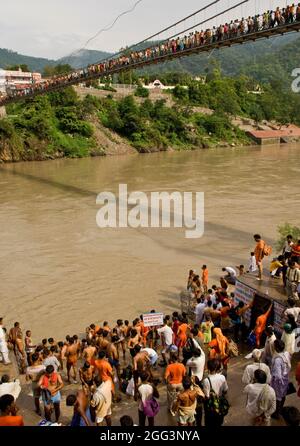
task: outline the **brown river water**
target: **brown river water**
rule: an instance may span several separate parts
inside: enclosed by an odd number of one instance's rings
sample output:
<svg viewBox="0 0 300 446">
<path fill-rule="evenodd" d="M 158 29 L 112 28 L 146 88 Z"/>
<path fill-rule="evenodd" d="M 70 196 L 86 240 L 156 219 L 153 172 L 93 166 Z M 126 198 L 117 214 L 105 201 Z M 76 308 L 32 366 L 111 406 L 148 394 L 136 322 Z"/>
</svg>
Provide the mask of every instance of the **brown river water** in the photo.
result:
<svg viewBox="0 0 300 446">
<path fill-rule="evenodd" d="M 257 147 L 174 153 L 163 153 L 117 157 L 12 164 L 0 166 L 0 226 L 1 230 L 0 263 L 0 316 L 5 316 L 5 324 L 8 328 L 17 319 L 24 330 L 31 328 L 34 340 L 52 336 L 58 339 L 68 334 L 81 333 L 88 324 L 107 320 L 112 323 L 118 318 L 129 319 L 152 309 L 169 313 L 179 308 L 178 295 L 185 285 L 188 268 L 199 270 L 204 262 L 208 265 L 210 273 L 210 285 L 218 281 L 222 266 L 246 264 L 253 244 L 252 234 L 258 232 L 270 243 L 275 242 L 277 225 L 286 222 L 299 225 L 300 184 L 300 145 L 285 145 L 261 148 Z M 96 195 L 103 191 L 117 192 L 120 183 L 128 183 L 128 191 L 200 191 L 205 193 L 205 233 L 201 239 L 185 239 L 183 229 L 99 229 L 96 224 Z"/>
</svg>

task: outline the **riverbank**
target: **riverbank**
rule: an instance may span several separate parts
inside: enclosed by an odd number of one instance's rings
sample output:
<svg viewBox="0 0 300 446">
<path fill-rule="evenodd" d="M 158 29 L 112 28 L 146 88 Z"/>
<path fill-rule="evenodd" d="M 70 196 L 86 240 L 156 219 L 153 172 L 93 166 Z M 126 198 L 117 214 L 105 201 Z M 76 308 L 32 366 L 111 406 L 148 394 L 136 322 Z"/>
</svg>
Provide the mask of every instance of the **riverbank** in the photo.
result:
<svg viewBox="0 0 300 446">
<path fill-rule="evenodd" d="M 156 98 L 158 100 L 143 99 L 128 95 L 121 98 L 115 98 L 108 94 L 104 97 L 93 96 L 87 88 L 86 95 L 76 92 L 72 87 L 58 93 L 52 93 L 47 96 L 39 97 L 28 103 L 10 105 L 7 109 L 7 116 L 0 120 L 0 162 L 37 161 L 66 158 L 76 158 L 170 151 L 194 150 L 221 147 L 233 147 L 254 144 L 246 133 L 233 123 L 227 114 L 197 107 L 190 107 L 176 103 L 170 99 Z"/>
<path fill-rule="evenodd" d="M 92 86 L 70 87 L 63 90 L 36 97 L 28 102 L 12 104 L 6 107 L 7 116 L 0 120 L 0 161 L 5 162 L 29 161 L 68 158 L 78 158 L 136 153 L 144 153 L 193 150 L 224 147 L 236 147 L 257 144 L 291 142 L 299 141 L 300 136 L 299 105 L 299 96 L 280 87 L 275 98 L 272 84 L 266 83 L 259 84 L 250 77 L 240 75 L 233 78 L 223 76 L 220 70 L 216 68 L 206 77 L 205 82 L 191 78 L 186 79 L 186 85 L 178 84 L 173 88 L 162 91 L 149 91 L 140 84 L 136 87 L 113 84 L 113 88 Z"/>
</svg>

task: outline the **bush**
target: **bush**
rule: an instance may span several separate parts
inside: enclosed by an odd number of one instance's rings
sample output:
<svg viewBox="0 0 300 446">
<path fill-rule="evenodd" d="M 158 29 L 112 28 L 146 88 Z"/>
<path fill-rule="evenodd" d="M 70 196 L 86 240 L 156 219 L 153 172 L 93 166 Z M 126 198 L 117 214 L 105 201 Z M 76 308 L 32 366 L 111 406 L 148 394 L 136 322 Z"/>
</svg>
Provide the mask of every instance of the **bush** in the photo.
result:
<svg viewBox="0 0 300 446">
<path fill-rule="evenodd" d="M 215 113 L 211 115 L 198 115 L 196 119 L 196 123 L 201 133 L 201 128 L 205 130 L 206 133 L 211 134 L 217 137 L 217 138 L 226 139 L 229 135 L 232 129 L 232 126 L 229 120 L 225 115 Z"/>
<path fill-rule="evenodd" d="M 6 119 L 0 119 L 0 137 L 7 139 L 12 137 L 14 133 L 14 127 L 11 122 Z"/>
<path fill-rule="evenodd" d="M 136 88 L 135 95 L 135 96 L 144 98 L 148 98 L 149 96 L 149 90 L 140 85 Z"/>
</svg>

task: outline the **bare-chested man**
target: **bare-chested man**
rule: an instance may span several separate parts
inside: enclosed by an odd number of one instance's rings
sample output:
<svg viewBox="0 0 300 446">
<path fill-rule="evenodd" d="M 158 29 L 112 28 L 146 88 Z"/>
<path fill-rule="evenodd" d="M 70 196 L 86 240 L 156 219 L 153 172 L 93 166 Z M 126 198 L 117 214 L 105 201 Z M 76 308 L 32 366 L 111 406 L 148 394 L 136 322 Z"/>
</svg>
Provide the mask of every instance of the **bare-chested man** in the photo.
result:
<svg viewBox="0 0 300 446">
<path fill-rule="evenodd" d="M 123 359 L 125 362 L 126 348 L 126 339 L 127 330 L 122 320 L 120 318 L 118 321 L 117 319 L 117 324 L 113 331 L 118 337 L 119 339 L 118 343 L 116 345 L 118 352 L 119 355 L 120 353 L 120 348 L 122 348 L 123 355 Z"/>
<path fill-rule="evenodd" d="M 27 330 L 25 334 L 25 340 L 24 338 L 25 344 L 25 353 L 26 351 L 27 361 L 28 365 L 31 365 L 31 356 L 35 351 L 36 345 L 33 345 L 32 339 L 31 336 L 31 331 L 29 330 Z"/>
<path fill-rule="evenodd" d="M 46 371 L 44 375 L 39 379 L 38 386 L 42 391 L 42 397 L 44 404 L 45 414 L 45 418 L 47 421 L 51 421 L 52 405 L 54 406 L 56 423 L 59 421 L 60 413 L 60 406 L 61 396 L 60 391 L 63 386 L 63 382 L 60 374 L 54 371 L 54 366 L 50 365 L 46 367 Z"/>
<path fill-rule="evenodd" d="M 112 336 L 111 342 L 108 346 L 106 350 L 106 354 L 112 367 L 115 367 L 119 380 L 121 379 L 120 375 L 120 371 L 119 354 L 116 346 L 118 345 L 119 340 L 118 336 L 114 335 L 116 336 Z"/>
<path fill-rule="evenodd" d="M 107 321 L 104 321 L 103 326 L 103 331 L 108 331 L 110 333 L 111 331 L 111 327 L 110 329 L 109 325 Z"/>
<path fill-rule="evenodd" d="M 41 416 L 40 405 L 40 400 L 41 390 L 38 385 L 40 377 L 44 374 L 46 368 L 44 365 L 40 363 L 39 358 L 39 354 L 34 352 L 31 356 L 31 363 L 29 367 L 27 367 L 26 374 L 26 381 L 31 381 L 32 385 L 32 391 L 34 400 L 35 408 L 36 413 L 40 416 Z"/>
<path fill-rule="evenodd" d="M 86 328 L 86 338 L 91 340 L 92 339 L 94 338 L 96 333 L 95 332 L 95 324 L 92 324 Z"/>
<path fill-rule="evenodd" d="M 63 365 L 63 359 L 66 359 L 63 356 L 63 348 L 64 350 L 65 353 L 66 347 L 64 345 L 64 343 L 60 341 L 57 345 L 57 352 L 55 354 L 60 364 L 60 370 L 63 370 L 64 366 Z M 65 350 L 64 348 L 65 347 Z"/>
<path fill-rule="evenodd" d="M 99 351 L 105 351 L 106 353 L 107 348 L 110 343 L 108 339 L 109 332 L 107 331 L 103 331 L 101 335 L 98 337 L 97 342 L 97 346 L 98 344 Z"/>
<path fill-rule="evenodd" d="M 135 348 L 136 354 L 134 357 L 133 362 L 133 366 L 134 370 L 139 372 L 140 373 L 145 372 L 149 372 L 151 364 L 150 358 L 148 352 L 144 350 L 141 350 L 141 346 L 137 345 Z"/>
<path fill-rule="evenodd" d="M 26 355 L 23 341 L 22 330 L 21 330 L 19 322 L 15 322 L 14 327 L 10 329 L 9 336 L 9 342 L 13 345 L 13 349 L 20 374 L 24 374 L 26 371 Z"/>
<path fill-rule="evenodd" d="M 135 329 L 140 337 L 141 335 L 141 331 L 140 318 L 135 318 L 137 319 L 133 320 L 132 329 Z"/>
<path fill-rule="evenodd" d="M 82 356 L 85 361 L 90 364 L 92 364 L 92 361 L 95 356 L 97 349 L 95 345 L 95 341 L 93 340 L 88 339 L 87 341 L 87 345 L 83 351 Z"/>
<path fill-rule="evenodd" d="M 75 344 L 77 345 L 78 351 L 77 349 L 78 353 L 78 358 L 81 359 L 81 342 L 77 335 L 73 335 L 74 343 Z"/>
<path fill-rule="evenodd" d="M 69 338 L 69 345 L 67 346 L 65 354 L 66 359 L 67 375 L 69 384 L 71 382 L 70 378 L 71 368 L 73 372 L 74 385 L 75 384 L 77 384 L 76 378 L 77 374 L 77 370 L 78 352 L 78 345 L 73 338 Z"/>
<path fill-rule="evenodd" d="M 85 390 L 86 395 L 89 395 L 92 387 L 93 385 L 93 381 L 94 377 L 95 367 L 88 362 L 84 362 L 86 363 L 79 369 L 79 377 L 81 381 L 84 392 Z"/>
<path fill-rule="evenodd" d="M 93 425 L 90 412 L 89 406 L 89 402 L 87 396 L 83 390 L 79 390 L 76 395 L 72 394 L 67 396 L 66 403 L 67 406 L 73 406 L 74 410 L 73 416 L 70 427 L 88 426 L 92 426 Z"/>
<path fill-rule="evenodd" d="M 128 347 L 130 354 L 132 358 L 133 359 L 136 353 L 135 347 L 139 344 L 141 340 L 141 336 L 138 334 L 137 330 L 132 328 L 130 333 L 130 337 L 128 341 Z"/>
</svg>

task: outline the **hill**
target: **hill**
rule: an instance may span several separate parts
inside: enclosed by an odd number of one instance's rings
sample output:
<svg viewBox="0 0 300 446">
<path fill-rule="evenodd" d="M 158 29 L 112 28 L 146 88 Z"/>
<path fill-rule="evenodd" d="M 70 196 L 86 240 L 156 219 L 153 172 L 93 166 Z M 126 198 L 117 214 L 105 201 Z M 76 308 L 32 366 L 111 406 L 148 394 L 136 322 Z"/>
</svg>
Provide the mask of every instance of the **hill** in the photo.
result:
<svg viewBox="0 0 300 446">
<path fill-rule="evenodd" d="M 3 68 L 14 65 L 25 64 L 33 71 L 42 72 L 46 65 L 55 65 L 56 61 L 44 58 L 39 58 L 23 55 L 20 54 L 11 50 L 0 48 L 0 67 Z"/>
<path fill-rule="evenodd" d="M 43 72 L 45 66 L 52 66 L 60 64 L 68 64 L 75 68 L 80 68 L 96 62 L 104 58 L 111 56 L 111 53 L 106 52 L 102 51 L 88 50 L 84 50 L 77 53 L 72 56 L 61 58 L 57 60 L 53 60 L 45 58 L 38 58 L 20 54 L 11 50 L 5 49 L 0 48 L 0 67 L 5 68 L 8 66 L 26 64 L 30 70 L 34 71 Z"/>
<path fill-rule="evenodd" d="M 97 62 L 103 59 L 110 57 L 112 54 L 104 51 L 88 50 L 81 50 L 80 52 L 76 53 L 73 55 L 62 58 L 57 60 L 56 63 L 59 64 L 68 64 L 75 68 L 75 69 L 84 67 L 90 64 L 96 63 Z"/>
</svg>

